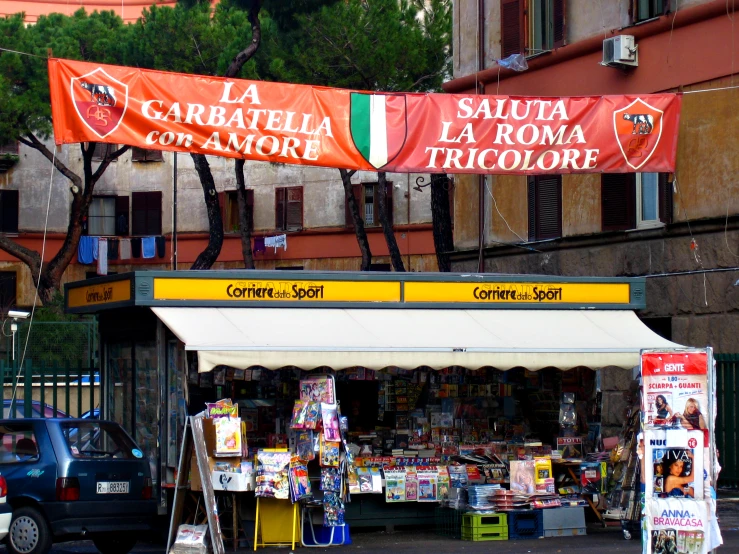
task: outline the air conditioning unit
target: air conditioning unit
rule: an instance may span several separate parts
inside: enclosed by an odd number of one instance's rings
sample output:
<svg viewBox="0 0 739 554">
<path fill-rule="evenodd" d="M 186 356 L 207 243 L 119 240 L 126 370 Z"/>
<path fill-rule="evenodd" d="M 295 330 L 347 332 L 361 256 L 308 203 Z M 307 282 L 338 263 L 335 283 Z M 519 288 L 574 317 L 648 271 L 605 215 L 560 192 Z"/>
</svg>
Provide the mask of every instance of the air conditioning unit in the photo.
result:
<svg viewBox="0 0 739 554">
<path fill-rule="evenodd" d="M 615 67 L 626 66 L 630 66 L 634 67 L 638 66 L 638 49 L 633 35 L 620 35 L 608 38 L 603 41 L 603 56 L 602 65 Z"/>
</svg>

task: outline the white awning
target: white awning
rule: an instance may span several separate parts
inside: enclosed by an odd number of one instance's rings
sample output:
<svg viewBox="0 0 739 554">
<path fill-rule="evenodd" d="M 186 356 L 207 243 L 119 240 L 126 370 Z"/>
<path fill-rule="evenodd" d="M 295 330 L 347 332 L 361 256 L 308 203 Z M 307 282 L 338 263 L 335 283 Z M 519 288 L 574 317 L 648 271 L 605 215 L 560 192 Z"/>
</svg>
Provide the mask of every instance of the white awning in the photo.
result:
<svg viewBox="0 0 739 554">
<path fill-rule="evenodd" d="M 392 366 L 409 369 L 424 366 L 439 369 L 452 366 L 475 368 L 490 366 L 503 370 L 521 366 L 534 371 L 548 366 L 566 369 L 578 366 L 597 368 L 608 366 L 631 368 L 639 364 L 639 351 L 646 348 L 675 348 L 680 346 L 653 333 L 630 311 L 408 309 L 236 308 L 165 307 L 151 309 L 186 346 L 186 350 L 198 351 L 200 372 L 209 371 L 219 364 L 241 369 L 256 366 L 272 369 L 293 366 L 308 370 L 324 366 L 336 369 L 359 366 L 376 369 Z"/>
</svg>

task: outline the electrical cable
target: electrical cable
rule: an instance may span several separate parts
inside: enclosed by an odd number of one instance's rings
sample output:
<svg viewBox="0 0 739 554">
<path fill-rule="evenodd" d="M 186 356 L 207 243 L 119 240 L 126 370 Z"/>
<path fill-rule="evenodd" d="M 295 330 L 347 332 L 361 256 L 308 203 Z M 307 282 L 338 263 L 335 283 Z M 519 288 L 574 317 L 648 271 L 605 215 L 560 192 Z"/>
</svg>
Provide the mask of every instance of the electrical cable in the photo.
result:
<svg viewBox="0 0 739 554">
<path fill-rule="evenodd" d="M 521 240 L 522 244 L 528 242 L 524 239 L 517 233 L 513 230 L 509 224 L 506 219 L 500 211 L 498 207 L 497 202 L 489 186 L 486 178 L 484 182 L 486 189 L 490 195 L 493 201 L 496 211 L 506 225 L 509 231 Z"/>
<path fill-rule="evenodd" d="M 28 329 L 22 355 L 20 361 L 14 380 L 11 398 L 11 407 L 15 400 L 21 372 L 23 368 L 24 363 L 33 322 L 38 298 L 38 289 L 40 285 L 42 274 L 46 244 L 50 208 L 53 180 L 55 168 L 56 148 L 53 148 L 53 153 L 51 165 L 51 171 L 49 183 L 49 188 L 45 221 L 41 253 L 39 264 L 39 271 L 37 284 L 35 288 L 34 298 L 32 308 L 28 325 Z M 25 386 L 30 385 L 26 382 Z"/>
</svg>

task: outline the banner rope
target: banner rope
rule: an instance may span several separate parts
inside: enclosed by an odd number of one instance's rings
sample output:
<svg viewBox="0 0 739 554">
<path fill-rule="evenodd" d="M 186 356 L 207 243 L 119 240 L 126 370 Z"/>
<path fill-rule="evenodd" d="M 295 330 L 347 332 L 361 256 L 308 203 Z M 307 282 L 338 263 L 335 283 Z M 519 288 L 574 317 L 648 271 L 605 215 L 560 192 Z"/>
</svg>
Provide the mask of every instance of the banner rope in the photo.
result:
<svg viewBox="0 0 739 554">
<path fill-rule="evenodd" d="M 51 167 L 47 205 L 41 253 L 39 264 L 39 271 L 37 284 L 35 288 L 35 293 L 24 346 L 23 351 L 15 378 L 11 398 L 11 407 L 15 399 L 20 377 L 27 352 L 27 348 L 34 319 L 35 311 L 38 299 L 38 290 L 42 276 L 46 243 L 52 191 L 54 173 L 55 169 L 56 147 L 54 147 Z M 30 386 L 30 383 L 24 383 L 24 387 Z"/>
<path fill-rule="evenodd" d="M 45 56 L 42 56 L 30 53 L 8 49 L 1 47 L 0 46 L 0 51 L 18 54 L 21 55 L 43 59 L 49 59 Z"/>
</svg>

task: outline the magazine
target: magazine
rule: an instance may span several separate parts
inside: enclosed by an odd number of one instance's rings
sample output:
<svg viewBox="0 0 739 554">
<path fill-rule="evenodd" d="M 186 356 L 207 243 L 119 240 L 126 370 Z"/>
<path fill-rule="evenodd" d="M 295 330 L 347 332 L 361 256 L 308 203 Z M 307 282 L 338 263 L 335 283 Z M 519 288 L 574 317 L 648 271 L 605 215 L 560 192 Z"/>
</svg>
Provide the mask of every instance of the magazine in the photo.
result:
<svg viewBox="0 0 739 554">
<path fill-rule="evenodd" d="M 331 405 L 324 403 L 321 404 L 321 409 L 323 424 L 323 433 L 326 440 L 329 441 L 336 442 L 341 440 L 341 435 L 340 431 L 338 414 L 336 405 Z"/>
<path fill-rule="evenodd" d="M 646 501 L 646 514 L 648 537 L 646 548 L 647 554 L 706 554 L 708 550 L 708 543 L 706 533 L 710 526 L 708 519 L 708 511 L 704 502 L 687 499 L 671 498 L 667 499 L 650 499 Z"/>
<path fill-rule="evenodd" d="M 658 430 L 648 430 L 646 434 L 646 456 L 647 462 L 645 470 L 646 498 L 685 498 L 704 499 L 704 452 L 702 431 Z"/>
<path fill-rule="evenodd" d="M 320 463 L 321 467 L 339 467 L 340 453 L 341 444 L 340 442 L 326 441 L 324 435 L 320 435 Z"/>
<path fill-rule="evenodd" d="M 409 466 L 405 468 L 404 467 L 406 475 L 406 501 L 418 501 L 418 483 L 417 472 L 416 468 L 412 466 Z"/>
<path fill-rule="evenodd" d="M 300 400 L 331 404 L 336 404 L 334 388 L 334 381 L 332 377 L 325 375 L 317 375 L 300 381 Z"/>
<path fill-rule="evenodd" d="M 394 470 L 384 469 L 385 481 L 385 502 L 402 502 L 406 500 L 406 473 L 402 470 Z"/>
<path fill-rule="evenodd" d="M 291 498 L 294 503 L 303 499 L 312 498 L 312 494 L 310 482 L 308 478 L 308 471 L 304 462 L 297 456 L 293 456 L 290 461 L 289 480 L 291 491 Z"/>
<path fill-rule="evenodd" d="M 518 460 L 510 462 L 510 490 L 527 494 L 533 494 L 536 492 L 535 481 L 536 468 L 533 460 Z"/>
<path fill-rule="evenodd" d="M 418 487 L 418 502 L 434 502 L 438 501 L 438 470 L 434 467 L 428 466 L 430 467 L 420 467 L 417 469 Z"/>
<path fill-rule="evenodd" d="M 707 416 L 708 401 L 707 374 L 707 361 L 705 353 L 645 353 L 642 359 L 643 393 L 643 409 L 646 427 L 673 427 L 691 430 L 706 430 L 704 441 L 707 445 Z"/>
</svg>

